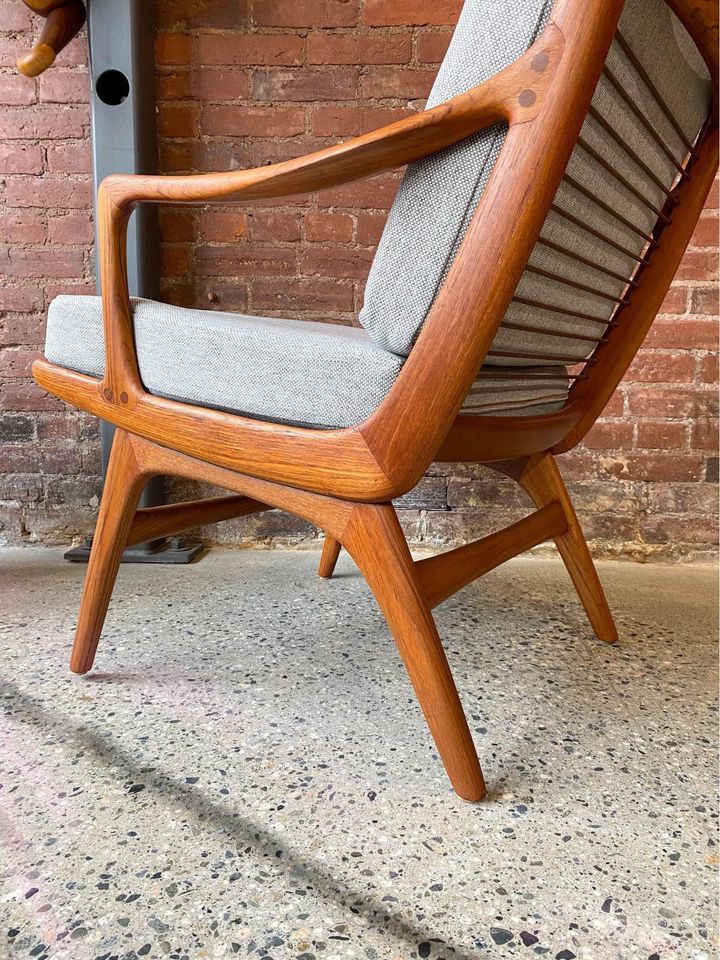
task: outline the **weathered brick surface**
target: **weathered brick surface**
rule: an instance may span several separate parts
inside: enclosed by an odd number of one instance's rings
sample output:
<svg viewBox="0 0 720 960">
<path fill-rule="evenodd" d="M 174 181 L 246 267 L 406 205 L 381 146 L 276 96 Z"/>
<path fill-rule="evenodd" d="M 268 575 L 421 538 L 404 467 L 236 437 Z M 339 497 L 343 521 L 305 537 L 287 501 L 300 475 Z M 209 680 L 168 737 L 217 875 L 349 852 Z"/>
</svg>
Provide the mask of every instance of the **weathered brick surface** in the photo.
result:
<svg viewBox="0 0 720 960">
<path fill-rule="evenodd" d="M 459 0 L 158 0 L 157 52 L 159 160 L 163 172 L 205 171 L 263 164 L 292 157 L 419 110 L 447 46 Z M 0 0 L 0 274 L 0 541 L 67 540 L 91 528 L 99 492 L 97 423 L 40 392 L 29 377 L 29 365 L 42 344 L 44 317 L 49 301 L 60 292 L 81 293 L 94 289 L 85 35 L 73 42 L 50 71 L 36 81 L 19 78 L 12 66 L 41 25 L 18 0 Z M 626 379 L 583 444 L 563 459 L 563 468 L 588 533 L 600 554 L 646 558 L 707 557 L 716 541 L 717 435 L 718 190 L 716 185 L 661 314 Z M 161 209 L 163 286 L 166 299 L 187 305 L 354 323 L 361 305 L 365 277 L 399 180 L 391 174 L 313 195 L 236 208 Z M 524 496 L 510 482 L 472 465 L 434 465 L 424 480 L 400 502 L 402 522 L 409 537 L 438 544 L 478 536 L 520 517 L 527 508 Z M 226 543 L 279 538 L 300 544 L 317 536 L 311 527 L 280 514 L 265 514 L 206 531 Z M 174 495 L 190 493 L 188 484 L 175 483 Z"/>
</svg>

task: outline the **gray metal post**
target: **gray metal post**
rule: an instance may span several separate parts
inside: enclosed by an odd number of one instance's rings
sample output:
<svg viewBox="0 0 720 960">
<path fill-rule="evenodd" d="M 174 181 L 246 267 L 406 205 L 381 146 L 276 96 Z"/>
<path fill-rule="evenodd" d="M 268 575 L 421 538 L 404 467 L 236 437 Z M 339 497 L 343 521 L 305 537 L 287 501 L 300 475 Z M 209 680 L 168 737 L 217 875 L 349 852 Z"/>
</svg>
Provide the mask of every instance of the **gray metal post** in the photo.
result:
<svg viewBox="0 0 720 960">
<path fill-rule="evenodd" d="M 95 189 L 107 175 L 114 173 L 154 173 L 157 167 L 154 40 L 155 36 L 154 3 L 149 0 L 88 0 L 88 32 L 90 56 L 90 105 L 93 169 Z M 146 204 L 133 211 L 128 230 L 128 281 L 131 295 L 159 299 L 159 242 L 156 207 Z M 125 551 L 123 560 L 141 562 L 187 563 L 200 552 L 201 546 L 176 538 L 136 546 Z M 161 477 L 147 484 L 140 506 L 154 506 L 164 502 L 164 484 Z M 115 427 L 102 421 L 101 432 L 104 477 Z M 70 560 L 86 560 L 89 552 L 87 544 L 65 554 Z M 100 280 L 96 261 L 98 289 Z"/>
</svg>

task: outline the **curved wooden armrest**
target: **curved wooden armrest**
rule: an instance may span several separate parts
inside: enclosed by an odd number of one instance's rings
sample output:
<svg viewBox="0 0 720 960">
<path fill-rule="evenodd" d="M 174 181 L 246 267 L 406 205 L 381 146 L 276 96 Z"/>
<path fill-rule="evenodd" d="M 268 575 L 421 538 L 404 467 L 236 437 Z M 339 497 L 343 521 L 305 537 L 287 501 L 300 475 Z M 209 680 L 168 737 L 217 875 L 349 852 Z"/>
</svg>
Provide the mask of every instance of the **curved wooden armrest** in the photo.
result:
<svg viewBox="0 0 720 960">
<path fill-rule="evenodd" d="M 229 203 L 297 194 L 334 187 L 410 163 L 454 144 L 500 120 L 513 124 L 531 120 L 537 115 L 557 64 L 562 37 L 557 27 L 550 27 L 524 55 L 499 74 L 438 106 L 341 143 L 295 159 L 247 170 L 179 176 L 114 175 L 103 181 L 103 188 L 118 208 L 139 202 L 174 203 L 202 203 L 212 200 Z"/>
<path fill-rule="evenodd" d="M 504 120 L 512 125 L 530 121 L 538 115 L 563 54 L 564 38 L 559 28 L 552 23 L 525 55 L 486 82 L 431 109 L 369 133 L 300 158 L 250 170 L 182 176 L 113 175 L 104 180 L 98 193 L 98 232 L 107 374 L 99 387 L 105 401 L 132 409 L 144 392 L 139 375 L 133 335 L 126 272 L 126 233 L 129 216 L 136 203 L 204 203 L 211 200 L 225 203 L 289 195 L 333 187 L 401 166 L 447 147 L 496 122 Z"/>
</svg>

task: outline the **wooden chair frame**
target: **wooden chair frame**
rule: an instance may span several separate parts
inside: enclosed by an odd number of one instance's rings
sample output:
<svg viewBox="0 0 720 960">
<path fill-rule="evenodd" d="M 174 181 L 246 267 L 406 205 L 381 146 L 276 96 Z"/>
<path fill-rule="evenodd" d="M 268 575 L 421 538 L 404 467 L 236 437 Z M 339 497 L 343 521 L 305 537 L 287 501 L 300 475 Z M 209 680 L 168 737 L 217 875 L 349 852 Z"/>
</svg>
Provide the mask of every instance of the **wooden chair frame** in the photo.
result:
<svg viewBox="0 0 720 960">
<path fill-rule="evenodd" d="M 354 557 L 387 619 L 453 787 L 461 797 L 476 801 L 485 795 L 485 780 L 431 612 L 433 607 L 489 569 L 547 539 L 554 538 L 598 638 L 612 643 L 618 636 L 584 538 L 553 457 L 581 441 L 615 390 L 653 321 L 689 241 L 718 166 L 717 108 L 688 156 L 681 179 L 613 323 L 613 333 L 597 345 L 588 374 L 573 383 L 567 405 L 556 413 L 533 417 L 470 417 L 458 413 L 507 309 L 551 205 L 585 117 L 621 13 L 622 0 L 557 0 L 551 22 L 526 54 L 492 79 L 430 110 L 305 157 L 252 170 L 188 176 L 112 176 L 99 189 L 99 243 L 107 372 L 101 382 L 39 359 L 32 368 L 39 386 L 117 427 L 86 580 L 71 663 L 74 673 L 90 670 L 124 546 L 263 509 L 280 508 L 306 519 L 327 531 L 319 574 L 331 576 L 341 545 Z M 507 139 L 460 250 L 408 360 L 384 401 L 366 421 L 350 429 L 314 430 L 260 421 L 149 395 L 141 383 L 134 342 L 127 282 L 125 241 L 129 216 L 137 203 L 227 203 L 291 195 L 333 187 L 418 160 L 500 120 L 508 123 Z M 390 501 L 414 487 L 433 460 L 481 462 L 515 479 L 539 508 L 530 517 L 480 541 L 414 563 Z M 157 473 L 189 477 L 228 488 L 235 496 L 136 510 L 143 484 Z M 713 0 L 669 0 L 717 77 L 718 16 Z"/>
</svg>

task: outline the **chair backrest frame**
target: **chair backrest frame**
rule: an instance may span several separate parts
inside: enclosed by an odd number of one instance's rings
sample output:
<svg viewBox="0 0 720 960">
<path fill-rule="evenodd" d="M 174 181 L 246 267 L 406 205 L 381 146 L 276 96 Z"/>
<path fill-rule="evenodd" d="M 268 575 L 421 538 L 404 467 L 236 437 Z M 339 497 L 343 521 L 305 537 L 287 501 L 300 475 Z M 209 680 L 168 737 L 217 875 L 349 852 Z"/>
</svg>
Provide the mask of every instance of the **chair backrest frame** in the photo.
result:
<svg viewBox="0 0 720 960">
<path fill-rule="evenodd" d="M 523 123 L 511 123 L 507 138 L 455 261 L 402 372 L 383 404 L 359 429 L 387 475 L 419 478 L 433 459 L 474 459 L 472 434 L 516 431 L 519 449 L 534 432 L 537 445 L 560 452 L 576 445 L 593 425 L 633 359 L 660 306 L 690 238 L 717 168 L 717 9 L 707 0 L 670 0 L 670 6 L 695 42 L 713 78 L 714 102 L 708 122 L 687 162 L 687 176 L 673 193 L 653 235 L 653 245 L 615 317 L 613 335 L 597 347 L 585 376 L 573 384 L 567 406 L 555 414 L 526 418 L 458 417 L 462 403 L 499 327 L 544 222 L 579 135 L 622 12 L 623 0 L 557 0 L 549 23 L 538 43 L 555 31 L 562 37 L 562 51 L 547 96 L 536 117 Z"/>
</svg>

